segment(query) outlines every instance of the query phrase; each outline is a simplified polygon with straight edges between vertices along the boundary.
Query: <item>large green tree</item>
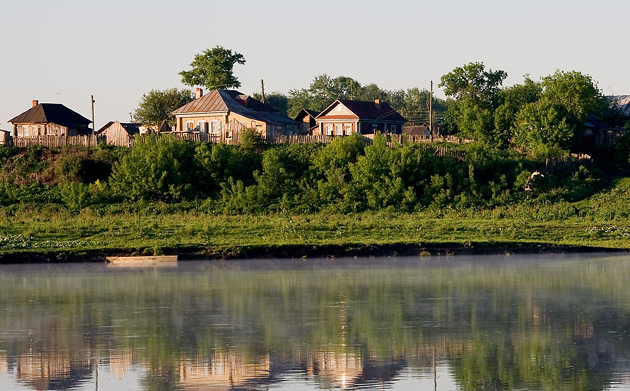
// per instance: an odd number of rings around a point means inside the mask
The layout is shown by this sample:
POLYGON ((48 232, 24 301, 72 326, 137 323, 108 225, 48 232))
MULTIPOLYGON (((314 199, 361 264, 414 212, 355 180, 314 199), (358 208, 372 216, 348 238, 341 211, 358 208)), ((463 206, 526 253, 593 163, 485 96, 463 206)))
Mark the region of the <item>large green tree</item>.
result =
POLYGON ((494 131, 494 111, 498 105, 498 96, 502 82, 507 77, 507 73, 501 70, 494 71, 486 69, 484 63, 474 62, 457 68, 442 77, 439 87, 443 87, 446 95, 455 98, 454 104, 449 107, 449 112, 447 116, 459 130, 463 134, 476 139, 486 145, 495 145, 497 137, 494 131))
POLYGON ((196 54, 191 64, 191 69, 187 71, 186 70, 179 73, 182 77, 182 82, 187 85, 192 86, 204 86, 209 90, 224 88, 238 88, 241 84, 233 74, 233 68, 235 64, 245 64, 245 59, 242 54, 238 53, 220 46, 209 49, 200 54, 196 54))
POLYGON ((542 87, 540 84, 533 81, 528 77, 526 77, 524 83, 515 85, 501 90, 498 94, 498 106, 494 112, 494 129, 493 133, 495 137, 494 144, 501 148, 508 148, 513 140, 514 132, 516 125, 516 116, 526 105, 537 102, 540 98, 542 87))
POLYGON ((133 116, 135 121, 150 126, 159 126, 163 121, 167 121, 173 127, 175 119, 171 112, 178 108, 193 100, 192 91, 184 89, 180 90, 176 88, 163 90, 153 90, 143 95, 141 100, 133 116))
POLYGON ((514 140, 517 147, 527 152, 533 157, 540 159, 560 155, 567 155, 571 149, 582 137, 585 122, 590 115, 600 116, 608 110, 610 103, 603 95, 591 77, 576 71, 566 72, 558 71, 553 74, 542 78, 540 85, 542 89, 538 100, 534 103, 527 103, 516 116, 514 140))

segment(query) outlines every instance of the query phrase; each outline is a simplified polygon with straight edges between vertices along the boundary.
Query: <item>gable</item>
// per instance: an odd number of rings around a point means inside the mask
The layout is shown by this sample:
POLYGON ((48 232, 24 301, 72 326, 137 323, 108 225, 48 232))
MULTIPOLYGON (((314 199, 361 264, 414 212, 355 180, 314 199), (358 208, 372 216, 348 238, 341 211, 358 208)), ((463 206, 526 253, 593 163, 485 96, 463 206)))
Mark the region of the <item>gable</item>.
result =
POLYGON ((330 106, 321 113, 317 118, 317 119, 352 118, 358 119, 360 117, 340 101, 336 101, 330 106))

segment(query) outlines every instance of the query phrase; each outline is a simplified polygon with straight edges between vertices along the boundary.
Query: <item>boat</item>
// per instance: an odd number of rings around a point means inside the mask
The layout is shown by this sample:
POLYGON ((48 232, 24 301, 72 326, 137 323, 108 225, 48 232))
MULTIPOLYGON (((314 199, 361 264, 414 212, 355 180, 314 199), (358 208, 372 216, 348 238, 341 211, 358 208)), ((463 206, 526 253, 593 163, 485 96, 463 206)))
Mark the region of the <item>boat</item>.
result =
POLYGON ((177 266, 178 256, 176 255, 167 255, 163 256, 117 256, 107 257, 107 267, 142 267, 173 266, 177 266))

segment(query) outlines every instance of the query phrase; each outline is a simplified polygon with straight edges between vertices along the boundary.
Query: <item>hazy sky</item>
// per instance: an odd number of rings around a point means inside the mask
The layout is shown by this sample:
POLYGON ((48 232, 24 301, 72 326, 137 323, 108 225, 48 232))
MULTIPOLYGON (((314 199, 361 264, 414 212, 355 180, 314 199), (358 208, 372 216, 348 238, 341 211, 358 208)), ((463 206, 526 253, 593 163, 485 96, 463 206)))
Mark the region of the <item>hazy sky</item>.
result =
POLYGON ((577 70, 592 76, 605 94, 630 94, 630 35, 628 28, 630 0, 536 0, 522 1, 498 0, 390 0, 386 1, 326 0, 307 2, 298 0, 180 1, 106 0, 0 0, 0 128, 11 129, 7 121, 29 108, 33 99, 43 102, 62 103, 90 119, 90 94, 95 95, 95 120, 97 129, 110 120, 129 121, 129 113, 134 111, 143 94, 153 89, 184 88, 178 72, 188 68, 195 54, 219 44, 245 55, 246 65, 235 65, 234 72, 242 84, 240 91, 251 94, 260 90, 260 79, 264 79, 267 92, 306 88, 316 75, 349 76, 364 84, 375 83, 385 89, 428 88, 431 80, 437 85, 441 76, 456 67, 474 61, 484 62, 487 68, 504 70, 509 74, 506 85, 520 83, 526 73, 535 80, 558 70, 577 70))

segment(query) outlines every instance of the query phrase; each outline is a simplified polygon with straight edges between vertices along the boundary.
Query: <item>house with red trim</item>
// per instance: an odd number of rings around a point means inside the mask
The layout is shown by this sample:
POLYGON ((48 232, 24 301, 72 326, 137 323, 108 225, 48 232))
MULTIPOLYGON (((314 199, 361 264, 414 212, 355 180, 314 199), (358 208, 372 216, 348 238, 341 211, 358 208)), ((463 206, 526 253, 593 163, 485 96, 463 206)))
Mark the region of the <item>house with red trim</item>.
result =
POLYGON ((313 131, 313 135, 320 135, 339 136, 355 134, 365 135, 369 137, 377 132, 385 134, 402 134, 402 127, 408 121, 387 103, 377 99, 373 101, 366 101, 344 100, 338 99, 321 112, 315 119, 316 123, 316 127, 313 131))

